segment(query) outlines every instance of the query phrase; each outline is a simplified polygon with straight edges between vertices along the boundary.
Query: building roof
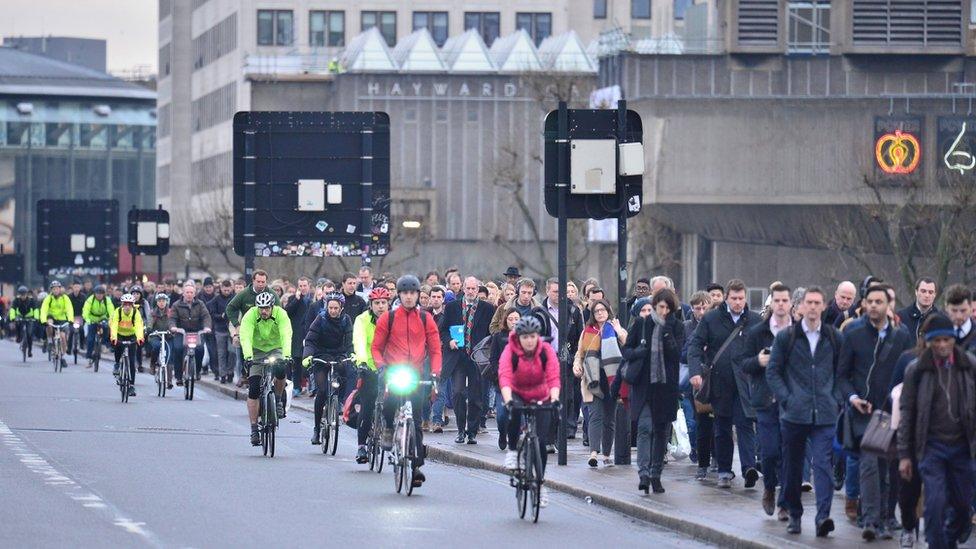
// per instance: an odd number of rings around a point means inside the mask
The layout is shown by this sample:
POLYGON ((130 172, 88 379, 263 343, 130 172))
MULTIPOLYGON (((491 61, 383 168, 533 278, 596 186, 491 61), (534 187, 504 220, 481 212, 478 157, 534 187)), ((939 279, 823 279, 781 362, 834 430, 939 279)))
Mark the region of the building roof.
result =
POLYGON ((372 27, 352 39, 341 55, 340 61, 345 70, 353 72, 373 72, 394 71, 398 68, 391 55, 390 50, 380 32, 376 27, 372 27))
POLYGON ((550 36, 541 43, 538 50, 539 57, 546 69, 559 72, 597 72, 596 63, 591 59, 575 31, 569 31, 558 35, 550 36))
POLYGON ((402 39, 397 43, 392 53, 392 57, 402 72, 422 72, 431 71, 442 72, 446 70, 446 66, 442 60, 440 52, 430 33, 426 28, 422 28, 402 39))
POLYGON ((462 34, 451 37, 447 40, 442 49, 445 61, 452 72, 494 72, 495 68, 489 56, 487 48, 479 33, 474 29, 470 29, 462 34))
POLYGON ((0 46, 0 94, 15 95, 93 97, 155 100, 157 94, 153 91, 117 78, 105 73, 12 48, 0 46))
POLYGON ((514 72, 537 71, 542 68, 536 49, 531 38, 524 29, 519 29, 515 33, 496 39, 490 49, 490 54, 498 70, 502 72, 514 72))

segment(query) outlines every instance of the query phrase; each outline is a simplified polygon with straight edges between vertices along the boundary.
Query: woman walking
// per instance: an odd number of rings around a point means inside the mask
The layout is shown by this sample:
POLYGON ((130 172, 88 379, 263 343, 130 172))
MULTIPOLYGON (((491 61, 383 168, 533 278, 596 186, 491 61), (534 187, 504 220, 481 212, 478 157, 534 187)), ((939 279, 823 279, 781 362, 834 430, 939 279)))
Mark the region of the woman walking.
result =
MULTIPOLYGON (((679 306, 677 298, 673 291, 666 288, 660 290, 651 298, 640 298, 633 307, 638 311, 621 353, 630 362, 628 368, 637 368, 635 382, 630 388, 630 419, 637 422, 637 458, 639 470, 639 490, 647 493, 649 485, 655 493, 664 493, 661 476, 671 425, 677 418, 677 409, 680 398, 679 383, 679 367, 681 343, 684 338, 684 326, 675 313, 679 306)), ((622 379, 618 376, 612 387, 611 393, 614 397, 619 391, 622 379)))
POLYGON ((495 396, 495 414, 498 431, 498 445, 500 450, 505 450, 507 446, 507 423, 508 415, 501 395, 499 381, 499 367, 502 354, 509 342, 510 335, 521 318, 519 312, 513 308, 504 309, 503 324, 498 331, 492 334, 490 342, 490 348, 489 367, 485 375, 486 380, 492 384, 493 388, 497 392, 495 396))
POLYGON ((606 300, 598 300, 592 304, 590 317, 582 333, 574 363, 573 370, 576 377, 581 378, 581 389, 584 403, 589 407, 588 437, 591 453, 588 463, 590 467, 597 467, 599 454, 603 453, 603 462, 605 466, 613 466, 611 452, 614 435, 614 426, 616 407, 616 399, 610 397, 610 387, 616 376, 621 360, 620 343, 626 341, 627 332, 614 317, 611 305, 606 300))

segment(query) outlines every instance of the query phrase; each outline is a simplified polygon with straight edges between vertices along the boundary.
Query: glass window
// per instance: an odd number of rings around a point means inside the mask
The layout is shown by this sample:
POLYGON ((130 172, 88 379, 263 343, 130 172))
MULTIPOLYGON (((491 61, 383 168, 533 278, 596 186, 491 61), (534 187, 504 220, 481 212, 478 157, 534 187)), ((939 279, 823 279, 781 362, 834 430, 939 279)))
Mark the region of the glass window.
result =
POLYGON ((478 31, 485 43, 489 46, 500 36, 500 12, 465 12, 464 16, 465 30, 474 29, 478 31))
POLYGON ((516 29, 524 29, 533 39, 537 47, 546 38, 551 35, 552 27, 552 17, 550 13, 517 13, 516 18, 516 29))
POLYGON ((344 45, 344 12, 340 11, 311 11, 309 19, 309 45, 313 47, 320 47, 324 46, 335 47, 340 47, 344 45))
POLYGON ((593 9, 593 17, 596 19, 603 19, 607 18, 607 0, 594 0, 593 9))
POLYGON ((290 10, 258 10, 257 19, 258 26, 257 33, 257 39, 258 45, 269 45, 288 46, 292 45, 294 41, 293 12, 290 10))
POLYGON ((6 127, 7 140, 6 141, 9 146, 26 146, 29 141, 28 133, 29 125, 28 123, 16 122, 7 122, 6 127))
POLYGON ((687 11, 688 7, 694 4, 694 0, 674 0, 673 6, 674 18, 677 20, 683 20, 687 11))
POLYGON ((631 17, 635 19, 651 19, 651 0, 631 0, 631 17))
POLYGON ((107 126, 99 124, 81 124, 79 127, 79 143, 81 147, 92 148, 105 148, 107 144, 106 130, 107 126))
POLYGON ((377 27, 389 46, 394 46, 396 42, 396 12, 388 11, 363 11, 361 14, 361 30, 365 31, 373 27, 377 27))
POLYGON ((810 1, 791 1, 788 5, 788 27, 787 48, 789 53, 814 54, 825 54, 829 52, 830 42, 830 5, 829 0, 814 0, 810 1))
POLYGON ((426 28, 431 34, 435 43, 439 46, 443 46, 448 37, 448 12, 413 12, 413 30, 415 31, 422 28, 426 28))
POLYGON ((45 146, 50 147, 66 148, 71 146, 71 124, 61 123, 46 123, 46 139, 45 146))

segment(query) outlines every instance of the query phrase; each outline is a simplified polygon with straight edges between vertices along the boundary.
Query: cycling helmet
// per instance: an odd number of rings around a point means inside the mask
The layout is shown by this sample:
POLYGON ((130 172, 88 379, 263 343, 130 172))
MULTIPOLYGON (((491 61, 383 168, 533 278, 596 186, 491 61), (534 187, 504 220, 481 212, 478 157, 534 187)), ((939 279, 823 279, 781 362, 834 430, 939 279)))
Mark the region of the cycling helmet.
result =
POLYGON ((25 294, 28 292, 28 288, 25 286, 19 286, 17 289, 17 293, 20 294, 25 294))
POLYGON ((259 308, 264 308, 271 307, 274 305, 276 298, 275 294, 270 291, 266 290, 257 295, 255 299, 255 306, 259 308))
POLYGON ((164 293, 157 293, 155 296, 154 301, 157 302, 161 300, 164 300, 167 304, 170 302, 170 298, 168 294, 164 293))
POLYGON ((126 303, 134 304, 136 300, 134 296, 130 293, 127 293, 122 295, 120 299, 121 303, 125 304, 126 303))
POLYGON ((105 294, 107 290, 105 285, 100 284, 100 285, 95 286, 94 291, 97 295, 99 293, 105 294))
POLYGON ((520 319, 516 324, 514 328, 517 335, 538 334, 543 330, 540 322, 535 316, 527 316, 520 319))
POLYGON ((142 289, 141 285, 136 284, 132 286, 131 286, 129 290, 129 293, 136 293, 143 294, 144 292, 143 287, 142 289))
POLYGON ((56 280, 55 280, 50 283, 50 287, 51 289, 55 288, 59 288, 62 287, 62 283, 60 281, 56 280))
POLYGON ((398 279, 396 286, 397 292, 420 292, 420 283, 418 278, 413 275, 404 275, 398 279))
POLYGON ((370 293, 368 297, 369 301, 378 300, 389 300, 391 296, 389 291, 383 287, 375 287, 370 293))
POLYGON ((343 294, 336 292, 330 292, 324 296, 324 302, 327 303, 331 301, 338 301, 342 307, 345 305, 345 298, 343 294))

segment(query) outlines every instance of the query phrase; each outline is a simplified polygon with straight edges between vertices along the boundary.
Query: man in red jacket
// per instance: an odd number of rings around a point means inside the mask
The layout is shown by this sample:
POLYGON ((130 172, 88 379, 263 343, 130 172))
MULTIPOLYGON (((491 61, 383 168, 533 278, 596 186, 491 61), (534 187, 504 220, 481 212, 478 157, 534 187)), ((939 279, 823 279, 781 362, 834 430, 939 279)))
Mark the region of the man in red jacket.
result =
MULTIPOLYGON (((401 307, 383 314, 377 320, 371 350, 378 373, 383 371, 388 365, 408 365, 416 370, 422 377, 425 360, 429 357, 432 377, 436 378, 441 372, 441 341, 436 323, 430 314, 418 307, 420 288, 419 278, 406 274, 397 281, 397 290, 401 307)), ((388 451, 393 447, 393 420, 399 406, 396 396, 387 394, 383 404, 384 426, 381 445, 388 451)), ((424 461, 423 435, 420 421, 414 421, 418 458, 414 463, 413 485, 418 488, 426 480, 420 469, 424 461)), ((417 415, 423 408, 425 396, 419 386, 408 397, 417 415)))

